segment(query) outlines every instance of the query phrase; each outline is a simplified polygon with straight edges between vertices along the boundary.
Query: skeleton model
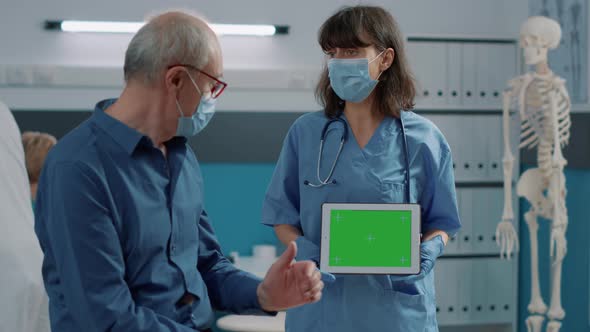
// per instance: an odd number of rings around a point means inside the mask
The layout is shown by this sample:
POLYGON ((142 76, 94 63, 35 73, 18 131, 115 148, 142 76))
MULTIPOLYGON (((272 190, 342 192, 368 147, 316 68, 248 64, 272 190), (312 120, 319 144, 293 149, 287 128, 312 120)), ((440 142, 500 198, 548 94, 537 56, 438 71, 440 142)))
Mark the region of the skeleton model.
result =
POLYGON ((514 218, 512 206, 512 175, 514 160, 511 150, 510 139, 510 108, 518 109, 521 121, 520 148, 537 148, 538 167, 530 169, 523 173, 517 183, 517 194, 528 201, 532 207, 525 213, 525 219, 530 233, 531 253, 531 299, 528 307, 529 315, 525 322, 529 332, 540 332, 546 315, 549 319, 546 332, 559 332, 565 313, 561 304, 561 283, 562 263, 567 251, 566 233, 568 222, 565 200, 566 194, 564 168, 567 163, 562 154, 562 147, 568 143, 570 132, 570 100, 565 87, 565 81, 551 72, 547 63, 547 51, 560 45, 561 29, 557 22, 544 16, 530 17, 523 25, 520 34, 520 43, 524 51, 525 63, 536 67, 535 72, 527 73, 509 81, 509 86, 504 93, 503 112, 503 124, 505 152, 503 160, 505 201, 502 221, 498 224, 496 232, 497 241, 501 248, 501 255, 509 259, 513 251, 518 251, 518 238, 512 222, 514 218), (538 259, 538 216, 550 220, 551 233, 550 240, 551 270, 551 301, 548 309, 540 293, 538 259))

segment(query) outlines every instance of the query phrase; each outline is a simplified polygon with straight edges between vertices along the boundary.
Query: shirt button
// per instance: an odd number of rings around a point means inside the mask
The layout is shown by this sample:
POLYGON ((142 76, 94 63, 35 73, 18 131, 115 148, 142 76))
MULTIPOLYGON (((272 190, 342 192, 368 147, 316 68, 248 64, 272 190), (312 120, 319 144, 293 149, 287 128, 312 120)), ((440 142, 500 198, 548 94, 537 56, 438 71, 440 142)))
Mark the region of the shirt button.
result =
POLYGON ((171 252, 175 252, 176 251, 176 247, 177 246, 173 245, 171 247, 171 252))

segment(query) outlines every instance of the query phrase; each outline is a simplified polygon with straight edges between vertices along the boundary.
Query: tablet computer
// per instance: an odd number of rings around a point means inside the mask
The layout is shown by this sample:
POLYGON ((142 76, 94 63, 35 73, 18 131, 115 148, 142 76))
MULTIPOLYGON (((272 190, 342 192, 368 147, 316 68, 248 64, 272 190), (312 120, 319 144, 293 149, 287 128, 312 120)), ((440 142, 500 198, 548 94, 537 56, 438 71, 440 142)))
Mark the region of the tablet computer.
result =
POLYGON ((320 268, 323 272, 354 274, 416 274, 420 272, 420 206, 416 204, 363 204, 341 203, 323 203, 322 208, 322 226, 320 268))

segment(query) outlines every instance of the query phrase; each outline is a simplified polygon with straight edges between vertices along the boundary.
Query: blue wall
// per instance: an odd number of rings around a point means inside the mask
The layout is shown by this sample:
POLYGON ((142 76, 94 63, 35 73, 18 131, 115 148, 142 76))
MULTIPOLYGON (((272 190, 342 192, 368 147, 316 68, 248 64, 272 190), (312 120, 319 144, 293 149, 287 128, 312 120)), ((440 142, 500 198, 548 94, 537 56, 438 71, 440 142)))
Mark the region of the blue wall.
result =
MULTIPOLYGON (((588 209, 590 201, 590 170, 580 170, 566 169, 567 191, 567 204, 569 220, 569 224, 567 232, 568 246, 568 252, 563 264, 562 287, 562 304, 566 312, 561 331, 590 332, 589 312, 590 292, 590 214, 588 209)), ((528 315, 527 308, 530 298, 530 243, 528 231, 523 215, 529 208, 529 204, 521 198, 520 239, 521 248, 520 257, 519 297, 519 331, 526 331, 525 320, 528 315)), ((539 219, 539 257, 541 293, 547 305, 550 305, 550 272, 549 251, 550 227, 547 220, 539 219)))
MULTIPOLYGON (((251 249, 254 244, 273 244, 279 246, 279 254, 282 247, 271 228, 260 223, 263 198, 274 169, 275 164, 237 164, 215 163, 200 163, 204 180, 205 194, 205 208, 209 215, 217 236, 225 255, 229 255, 230 251, 238 251, 240 255, 252 255, 251 249)), ((217 312, 215 321, 223 316, 223 313, 217 312)), ((214 325, 212 329, 216 331, 223 331, 214 325)))
POLYGON ((205 192, 205 208, 209 215, 219 241, 225 254, 229 255, 230 251, 238 251, 240 255, 251 255, 251 247, 256 244, 280 244, 271 228, 260 223, 262 204, 266 189, 271 179, 275 164, 239 164, 205 163, 201 165, 204 180, 205 192))

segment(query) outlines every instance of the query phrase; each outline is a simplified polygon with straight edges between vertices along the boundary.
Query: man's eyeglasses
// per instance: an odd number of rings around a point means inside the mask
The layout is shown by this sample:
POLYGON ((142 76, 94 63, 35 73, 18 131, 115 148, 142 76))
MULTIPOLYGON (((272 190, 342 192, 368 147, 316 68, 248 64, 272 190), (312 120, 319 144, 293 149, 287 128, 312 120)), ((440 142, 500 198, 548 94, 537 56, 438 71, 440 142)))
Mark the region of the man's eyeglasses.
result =
POLYGON ((214 82, 213 86, 211 89, 211 98, 215 99, 219 97, 228 85, 226 82, 220 80, 214 76, 203 71, 191 65, 185 64, 179 64, 177 65, 173 65, 168 67, 168 70, 169 69, 176 66, 181 66, 189 68, 195 70, 213 80, 214 82))

